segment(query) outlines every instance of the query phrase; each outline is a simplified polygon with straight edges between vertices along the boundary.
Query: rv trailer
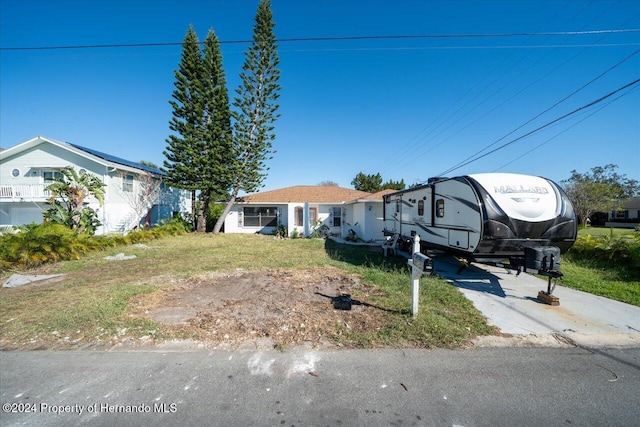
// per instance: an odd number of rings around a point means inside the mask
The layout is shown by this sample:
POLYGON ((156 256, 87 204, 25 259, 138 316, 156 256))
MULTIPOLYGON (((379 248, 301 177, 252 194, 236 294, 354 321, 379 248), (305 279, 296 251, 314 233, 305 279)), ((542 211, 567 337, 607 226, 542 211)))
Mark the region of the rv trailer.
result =
POLYGON ((577 224, 573 206, 561 188, 553 182, 541 177, 504 173, 469 174, 452 178, 430 178, 426 184, 392 193, 384 196, 384 234, 406 244, 412 243, 416 234, 420 239, 420 252, 425 253, 429 250, 439 250, 481 263, 504 263, 513 268, 527 267, 532 256, 531 265, 540 266, 542 271, 556 271, 559 278, 559 254, 569 249, 576 240, 577 224))

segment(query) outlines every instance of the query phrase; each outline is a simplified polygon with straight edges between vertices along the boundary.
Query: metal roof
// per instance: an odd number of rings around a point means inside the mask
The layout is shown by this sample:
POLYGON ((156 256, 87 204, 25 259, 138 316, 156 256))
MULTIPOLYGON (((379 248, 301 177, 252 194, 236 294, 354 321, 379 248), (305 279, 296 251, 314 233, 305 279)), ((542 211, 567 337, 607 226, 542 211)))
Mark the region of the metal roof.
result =
POLYGON ((144 170, 150 173, 162 176, 167 175, 159 169, 144 165, 124 159, 111 155, 95 150, 67 142, 70 145, 75 148, 100 158, 104 160, 122 165, 144 170))

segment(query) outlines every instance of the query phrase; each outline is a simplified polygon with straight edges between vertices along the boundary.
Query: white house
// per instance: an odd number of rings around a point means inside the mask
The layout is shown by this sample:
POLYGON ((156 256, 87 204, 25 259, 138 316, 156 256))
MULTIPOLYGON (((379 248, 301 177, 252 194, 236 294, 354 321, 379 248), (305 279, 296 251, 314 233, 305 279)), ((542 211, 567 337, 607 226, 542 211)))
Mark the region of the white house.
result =
POLYGON ((253 233, 274 234, 278 225, 287 227, 289 235, 296 233, 303 236, 309 236, 315 227, 326 226, 330 235, 346 238, 350 229, 354 231, 358 237, 365 241, 384 240, 382 214, 383 204, 382 193, 371 194, 366 192, 334 186, 293 186, 280 189, 247 195, 238 199, 225 220, 225 233, 253 233))
POLYGON ((635 228, 640 224, 640 197, 631 198, 620 210, 615 210, 608 213, 608 220, 605 224, 606 227, 635 228))
POLYGON ((59 173, 62 168, 71 166, 79 173, 91 173, 99 177, 105 185, 105 199, 102 207, 95 198, 90 197, 85 200, 98 214, 98 218, 102 224, 96 233, 126 232, 141 224, 153 225, 161 220, 171 218, 175 213, 189 212, 190 208, 189 192, 165 186, 162 182, 163 172, 157 169, 126 160, 77 145, 45 137, 39 136, 0 152, 0 225, 22 225, 34 222, 39 223, 43 221, 43 213, 48 207, 49 192, 45 189, 59 173))

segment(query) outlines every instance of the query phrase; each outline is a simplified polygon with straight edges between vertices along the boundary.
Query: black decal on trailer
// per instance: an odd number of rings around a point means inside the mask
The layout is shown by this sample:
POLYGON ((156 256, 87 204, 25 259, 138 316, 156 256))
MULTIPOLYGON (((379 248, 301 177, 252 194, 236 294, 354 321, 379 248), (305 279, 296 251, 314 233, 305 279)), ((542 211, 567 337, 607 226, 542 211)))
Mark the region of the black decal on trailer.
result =
POLYGON ((455 198, 455 200, 477 212, 480 212, 480 208, 477 203, 478 202, 475 203, 469 200, 461 198, 455 198))

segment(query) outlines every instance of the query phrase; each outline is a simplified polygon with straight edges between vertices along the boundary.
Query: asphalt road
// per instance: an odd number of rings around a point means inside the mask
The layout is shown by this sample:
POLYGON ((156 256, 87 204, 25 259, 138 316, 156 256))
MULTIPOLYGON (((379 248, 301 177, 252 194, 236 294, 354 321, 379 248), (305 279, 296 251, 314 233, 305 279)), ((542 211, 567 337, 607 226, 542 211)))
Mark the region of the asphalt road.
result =
POLYGON ((0 421, 1 426, 32 425, 126 425, 297 426, 370 426, 385 425, 408 426, 626 426, 637 425, 640 418, 640 349, 536 348, 480 348, 465 350, 399 350, 251 352, 200 351, 132 351, 0 352, 0 400, 3 405, 0 421))

